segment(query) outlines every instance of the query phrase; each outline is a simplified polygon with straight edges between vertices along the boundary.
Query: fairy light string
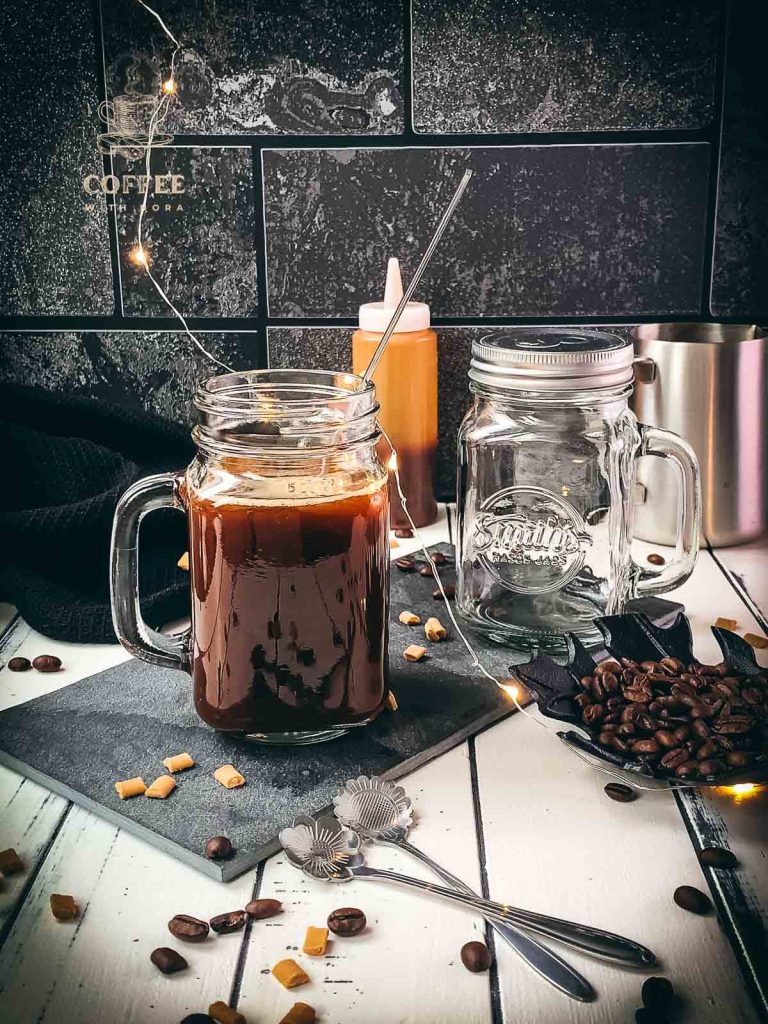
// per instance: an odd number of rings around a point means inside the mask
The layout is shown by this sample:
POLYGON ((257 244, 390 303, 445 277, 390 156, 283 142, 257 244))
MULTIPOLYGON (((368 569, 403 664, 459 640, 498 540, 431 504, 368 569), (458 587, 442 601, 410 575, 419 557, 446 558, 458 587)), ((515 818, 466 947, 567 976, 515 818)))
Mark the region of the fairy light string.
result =
POLYGON ((156 103, 149 121, 145 151, 145 185, 137 223, 137 244, 131 255, 132 262, 143 270, 161 298, 180 322, 186 334, 201 353, 214 363, 229 372, 234 372, 233 368, 209 352, 190 328, 185 317, 170 298, 152 272, 150 265, 150 253, 144 243, 143 228, 149 200, 151 179, 151 157, 154 139, 157 131, 167 115, 176 92, 175 69, 176 61, 181 45, 169 29, 162 17, 143 0, 138 0, 139 5, 155 18, 174 47, 170 59, 170 72, 168 78, 162 81, 161 94, 156 103))

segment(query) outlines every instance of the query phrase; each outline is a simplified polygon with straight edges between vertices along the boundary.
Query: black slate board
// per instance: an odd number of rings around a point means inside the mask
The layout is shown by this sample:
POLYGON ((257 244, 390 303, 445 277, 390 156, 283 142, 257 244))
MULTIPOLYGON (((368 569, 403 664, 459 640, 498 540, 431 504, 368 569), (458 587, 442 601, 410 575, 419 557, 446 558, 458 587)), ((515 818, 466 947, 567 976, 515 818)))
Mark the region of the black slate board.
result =
MULTIPOLYGON (((400 706, 396 714, 385 710, 376 721, 337 740, 312 747, 266 748, 220 734, 201 723, 192 707, 190 677, 133 660, 0 714, 0 762, 212 876, 228 882, 278 849, 276 833, 297 814, 322 810, 345 780, 361 774, 398 778, 463 741, 466 737, 512 712, 511 704, 498 689, 474 672, 462 641, 452 634, 438 645, 429 645, 429 658, 415 666, 402 659, 405 646, 424 637, 420 629, 403 626, 396 618, 406 608, 426 617, 436 615, 449 626, 442 602, 433 600, 434 580, 415 574, 403 574, 393 567, 391 600, 390 684, 400 706), (138 798, 120 802, 113 781, 141 775, 148 783, 164 772, 163 757, 186 750, 197 760, 195 768, 177 775, 178 789, 165 801, 138 798), (238 853, 229 861, 214 863, 201 854, 207 837, 219 834, 229 835, 238 853), (232 762, 248 780, 241 789, 226 791, 211 777, 216 766, 232 762)), ((492 672, 506 677, 509 665, 527 658, 475 636, 473 641, 484 664, 492 672)), ((455 574, 451 564, 440 568, 441 580, 453 582, 455 574)), ((453 554, 448 544, 431 549, 453 554)))

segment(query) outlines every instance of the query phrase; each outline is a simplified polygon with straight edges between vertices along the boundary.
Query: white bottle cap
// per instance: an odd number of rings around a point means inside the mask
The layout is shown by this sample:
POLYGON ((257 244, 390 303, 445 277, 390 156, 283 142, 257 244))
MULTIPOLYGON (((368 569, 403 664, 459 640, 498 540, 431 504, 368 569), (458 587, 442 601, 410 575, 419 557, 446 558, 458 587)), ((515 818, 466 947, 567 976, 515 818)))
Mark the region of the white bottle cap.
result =
MULTIPOLYGON (((359 328, 366 331, 383 334, 387 327, 395 310, 403 295, 403 288, 398 258, 390 258, 388 262, 385 291, 383 301, 365 303, 359 307, 359 328)), ((428 329, 430 325, 430 309, 426 303, 409 301, 395 326, 395 333, 413 332, 428 329)))

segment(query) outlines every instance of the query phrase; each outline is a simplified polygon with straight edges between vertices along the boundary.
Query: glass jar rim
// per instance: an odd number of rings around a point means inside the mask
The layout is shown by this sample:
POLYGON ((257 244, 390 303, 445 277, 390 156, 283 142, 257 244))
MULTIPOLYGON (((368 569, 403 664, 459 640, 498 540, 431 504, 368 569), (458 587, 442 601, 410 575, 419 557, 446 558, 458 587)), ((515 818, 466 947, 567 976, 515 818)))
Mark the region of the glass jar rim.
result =
POLYGON ((216 375, 201 382, 196 389, 194 404, 197 413, 194 440, 239 448, 268 447, 274 449, 336 448, 379 436, 376 418, 379 408, 374 384, 357 375, 344 371, 285 368, 281 369, 259 369, 216 375))

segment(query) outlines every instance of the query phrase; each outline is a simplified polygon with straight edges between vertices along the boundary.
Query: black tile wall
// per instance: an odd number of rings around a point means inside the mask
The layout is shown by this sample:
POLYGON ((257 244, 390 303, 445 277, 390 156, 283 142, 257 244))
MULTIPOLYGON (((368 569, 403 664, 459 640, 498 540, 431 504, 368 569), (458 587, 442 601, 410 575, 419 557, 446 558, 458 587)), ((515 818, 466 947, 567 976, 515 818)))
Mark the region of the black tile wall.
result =
POLYGON ((765 36, 756 30, 754 15, 756 8, 749 4, 735 3, 731 11, 726 70, 721 162, 717 214, 717 225, 712 296, 712 313, 717 316, 744 317, 745 313, 768 315, 768 93, 765 82, 765 36))
MULTIPOLYGON (((435 471, 435 490, 439 500, 454 501, 456 488, 456 440, 459 426, 472 400, 469 388, 468 374, 472 342, 488 333, 488 327, 465 327, 438 328, 438 431, 440 442, 438 446, 435 471)), ((320 369, 335 368, 351 370, 351 329, 317 327, 313 328, 270 328, 268 332, 269 366, 276 367, 320 369)), ((629 328, 611 329, 625 337, 629 328)))
MULTIPOLYGON (((104 331, 98 332, 0 333, 0 381, 39 386, 51 391, 63 392, 146 409, 166 418, 184 423, 190 420, 192 396, 198 381, 222 370, 200 353, 185 334, 177 332, 152 332, 104 331)), ((206 349, 233 369, 246 368, 264 360, 255 335, 247 332, 232 334, 202 332, 198 337, 206 349)))
MULTIPOLYGON (((190 134, 317 134, 394 133, 402 131, 403 25, 402 0, 312 0, 311 4, 292 0, 219 0, 215 3, 193 0, 152 0, 182 46, 176 65, 179 101, 167 122, 171 131, 190 134)), ((111 96, 128 91, 155 92, 168 71, 172 45, 138 3, 101 0, 108 87, 111 96)))
POLYGON ((263 156, 270 315, 278 316, 330 317, 355 315, 359 303, 380 297, 387 256, 398 255, 407 274, 411 274, 465 165, 477 171, 419 290, 437 316, 543 316, 692 314, 700 309, 710 153, 707 144, 641 144, 453 149, 427 148, 264 151, 263 156))
POLYGON ((639 4, 621 0, 412 0, 413 48, 413 106, 415 131, 437 133, 535 132, 622 129, 706 128, 714 113, 715 65, 723 0, 648 0, 639 4))
POLYGON ((88 197, 83 190, 83 178, 90 173, 104 174, 96 150, 96 110, 98 103, 93 13, 90 0, 38 0, 0 3, 0 63, 2 83, 0 110, 0 159, 2 163, 2 185, 0 189, 0 315, 97 314, 113 313, 114 307, 106 203, 103 196, 88 197))
MULTIPOLYGON (((142 228, 142 238, 149 255, 152 274, 176 306, 192 317, 233 317, 254 314, 257 304, 257 275, 252 154, 249 147, 206 148, 173 146, 152 151, 151 175, 160 177, 163 194, 151 194, 142 228), (184 190, 172 195, 169 190, 175 186, 184 190)), ((141 193, 133 192, 116 198, 115 209, 118 227, 123 304, 126 315, 167 315, 167 308, 143 268, 130 259, 136 248, 141 193)), ((114 158, 114 171, 123 182, 127 176, 144 174, 144 158, 132 161, 120 156, 114 158)))

